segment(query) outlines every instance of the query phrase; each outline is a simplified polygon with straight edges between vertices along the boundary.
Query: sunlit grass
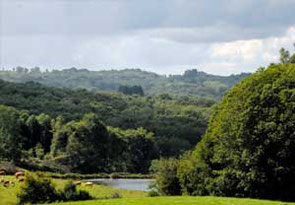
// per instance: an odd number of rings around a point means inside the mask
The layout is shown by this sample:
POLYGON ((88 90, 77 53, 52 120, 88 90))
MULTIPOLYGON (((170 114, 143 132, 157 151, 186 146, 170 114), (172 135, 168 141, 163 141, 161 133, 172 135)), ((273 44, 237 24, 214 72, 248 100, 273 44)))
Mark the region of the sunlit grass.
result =
MULTIPOLYGON (((178 197, 147 197, 147 193, 139 191, 134 191, 114 188, 103 185, 93 185, 93 187, 87 187, 79 186, 78 185, 79 189, 88 191, 96 200, 74 202, 60 203, 53 203, 53 205, 108 205, 295 205, 295 203, 289 203, 283 202, 262 200, 246 199, 231 198, 215 197, 190 197, 186 196, 178 197), (119 199, 101 199, 111 197, 115 193, 118 193, 123 197, 119 199)), ((0 183, 0 205, 12 205, 17 203, 17 198, 16 196, 20 186, 20 183, 16 182, 16 185, 6 188, 0 183)), ((68 180, 54 179, 52 181, 59 190, 66 184, 68 180)), ((11 180, 15 181, 15 176, 4 176, 5 180, 11 180)))
MULTIPOLYGON (((92 187, 88 187, 78 186, 79 189, 88 191, 92 197, 99 199, 102 198, 107 198, 111 197, 114 193, 118 193, 123 198, 139 198, 146 197, 147 193, 140 191, 135 191, 122 189, 118 189, 103 185, 93 185, 92 187)), ((17 202, 17 193, 19 189, 20 185, 20 183, 16 181, 15 177, 13 176, 4 176, 4 179, 7 180, 15 181, 16 185, 14 186, 7 187, 7 188, 2 185, 4 184, 0 184, 0 205, 9 205, 16 204, 17 202)), ((58 189, 62 189, 64 186, 69 180, 53 179, 52 181, 56 186, 58 189)))
MULTIPOLYGON (((273 201, 260 200, 248 199, 226 198, 220 197, 188 197, 184 196, 182 197, 156 197, 142 198, 132 199, 128 198, 124 199, 115 199, 103 200, 83 201, 72 203, 74 202, 66 203, 62 203, 62 205, 100 205, 291 205, 295 205, 295 203, 289 203, 273 201)), ((58 203, 54 205, 59 205, 58 203)))

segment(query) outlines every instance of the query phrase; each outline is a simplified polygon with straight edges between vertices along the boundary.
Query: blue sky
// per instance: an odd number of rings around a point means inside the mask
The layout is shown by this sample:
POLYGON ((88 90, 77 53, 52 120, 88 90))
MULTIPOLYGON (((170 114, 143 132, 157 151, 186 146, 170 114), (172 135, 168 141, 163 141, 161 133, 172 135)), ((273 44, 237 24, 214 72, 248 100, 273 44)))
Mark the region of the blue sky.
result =
POLYGON ((252 72, 261 66, 265 66, 272 62, 278 62, 278 51, 281 46, 293 50, 293 44, 295 40, 295 0, 151 0, 10 0, 0 0, 0 67, 12 68, 19 65, 30 67, 38 66, 42 68, 57 69, 72 67, 85 68, 92 70, 134 68, 139 68, 163 74, 178 74, 187 69, 196 68, 200 70, 215 74, 226 75, 243 72, 252 72))

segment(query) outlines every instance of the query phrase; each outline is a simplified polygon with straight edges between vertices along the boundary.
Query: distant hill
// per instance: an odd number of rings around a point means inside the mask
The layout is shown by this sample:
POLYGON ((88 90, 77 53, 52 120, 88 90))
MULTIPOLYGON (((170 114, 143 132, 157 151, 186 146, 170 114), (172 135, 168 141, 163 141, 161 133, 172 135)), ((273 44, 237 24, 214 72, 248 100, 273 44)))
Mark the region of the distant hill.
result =
POLYGON ((145 71, 138 69, 113 70, 103 71, 90 71, 86 69, 79 69, 73 68, 61 70, 55 70, 48 72, 41 72, 39 68, 28 69, 22 67, 18 67, 11 71, 0 71, 0 79, 7 81, 22 83, 31 81, 38 82, 45 85, 62 88, 62 87, 74 89, 82 88, 92 91, 118 91, 121 86, 131 86, 140 85, 143 89, 145 95, 149 95, 165 93, 180 95, 186 95, 206 97, 218 100, 223 96, 224 92, 242 79, 250 75, 249 73, 242 73, 237 75, 225 76, 220 76, 208 74, 204 72, 200 72, 196 69, 188 70, 182 75, 171 75, 167 76, 145 71))

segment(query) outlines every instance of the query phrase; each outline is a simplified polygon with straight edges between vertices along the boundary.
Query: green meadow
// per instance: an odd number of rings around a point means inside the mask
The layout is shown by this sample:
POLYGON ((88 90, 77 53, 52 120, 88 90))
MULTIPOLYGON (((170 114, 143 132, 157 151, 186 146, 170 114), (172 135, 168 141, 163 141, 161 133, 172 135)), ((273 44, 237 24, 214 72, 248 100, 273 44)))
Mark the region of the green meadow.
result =
MULTIPOLYGON (((183 196, 179 197, 159 197, 137 198, 127 198, 117 199, 101 200, 97 200, 78 202, 74 202, 62 203, 64 205, 181 205, 237 205, 290 205, 295 203, 289 203, 273 201, 262 200, 246 199, 231 198, 215 197, 194 197, 183 196)), ((59 205, 61 203, 56 203, 55 205, 59 205)))
MULTIPOLYGON (((186 205, 295 205, 295 203, 291 203, 275 201, 260 200, 250 199, 228 198, 222 197, 191 197, 187 196, 171 197, 148 197, 146 192, 126 190, 124 189, 118 189, 107 186, 101 185, 93 185, 93 187, 87 187, 79 186, 79 189, 88 191, 95 198, 94 200, 73 202, 59 203, 52 203, 52 205, 119 205, 179 205, 177 204, 186 205), (118 199, 105 199, 112 197, 115 193, 120 195, 122 197, 118 199)), ((21 185, 18 181, 15 185, 5 188, 1 183, 0 188, 0 205, 12 205, 17 203, 17 193, 21 185)), ((68 180, 58 179, 52 179, 52 182, 60 189, 65 185, 68 180)), ((15 181, 15 176, 5 176, 4 179, 6 180, 15 181)))
MULTIPOLYGON (((89 191, 90 195, 97 199, 109 198, 113 196, 114 194, 119 195, 123 198, 142 198, 147 197, 147 193, 139 191, 135 191, 122 189, 118 189, 103 185, 94 185, 91 187, 87 187, 79 186, 78 185, 79 189, 89 191)), ((0 185, 0 205, 12 205, 17 203, 17 193, 21 185, 19 182, 16 182, 15 186, 5 187, 1 184, 0 185)), ((60 189, 65 185, 68 180, 56 179, 52 179, 53 184, 55 184, 58 189, 60 189)), ((15 177, 13 176, 5 176, 4 179, 6 180, 15 181, 15 177)), ((78 204, 82 202, 79 202, 75 204, 78 204)), ((70 204, 73 203, 72 201, 70 204)))

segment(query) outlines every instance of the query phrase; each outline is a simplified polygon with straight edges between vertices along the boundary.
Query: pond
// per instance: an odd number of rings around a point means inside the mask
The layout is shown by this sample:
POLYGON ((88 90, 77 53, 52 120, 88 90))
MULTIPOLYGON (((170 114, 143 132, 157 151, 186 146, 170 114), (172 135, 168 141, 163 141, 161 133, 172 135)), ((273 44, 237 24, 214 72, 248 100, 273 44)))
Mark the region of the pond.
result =
POLYGON ((94 183, 102 184, 117 188, 132 190, 145 191, 149 191, 149 185, 155 180, 151 179, 115 179, 103 178, 101 179, 94 179, 88 180, 86 181, 90 181, 94 183))

